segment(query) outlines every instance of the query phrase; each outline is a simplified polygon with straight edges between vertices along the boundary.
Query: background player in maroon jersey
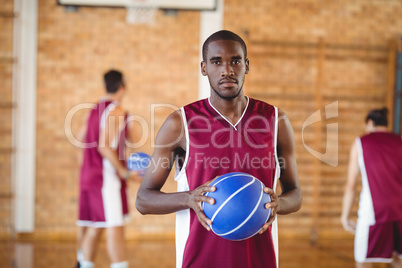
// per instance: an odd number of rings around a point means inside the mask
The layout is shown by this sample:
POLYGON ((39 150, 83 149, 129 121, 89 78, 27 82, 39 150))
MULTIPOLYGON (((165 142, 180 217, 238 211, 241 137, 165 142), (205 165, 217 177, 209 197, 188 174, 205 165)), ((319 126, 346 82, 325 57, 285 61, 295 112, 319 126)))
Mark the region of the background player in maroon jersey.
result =
POLYGON ((78 243, 84 257, 77 263, 77 267, 88 268, 94 267, 94 261, 97 247, 104 229, 107 228, 107 248, 112 268, 127 268, 124 234, 124 220, 128 213, 128 208, 126 192, 126 180, 142 181, 136 172, 132 172, 127 169, 124 161, 126 152, 125 144, 126 138, 130 139, 132 132, 127 124, 127 115, 120 103, 125 94, 126 89, 124 84, 123 75, 120 71, 110 70, 104 76, 106 95, 95 106, 90 112, 80 132, 85 144, 80 179, 79 219, 76 224, 80 226, 78 236, 78 243))
POLYGON ((301 190, 298 179, 294 148, 294 135, 289 120, 283 112, 268 104, 246 97, 243 91, 244 79, 249 70, 249 62, 245 42, 237 35, 228 31, 220 31, 208 37, 203 47, 203 60, 201 64, 201 73, 209 78, 211 97, 191 104, 169 115, 157 135, 155 149, 151 162, 137 195, 137 209, 143 214, 164 214, 177 212, 176 243, 176 259, 177 267, 239 267, 243 268, 276 267, 276 258, 271 233, 271 225, 277 214, 287 214, 299 210, 301 206, 301 190), (212 222, 205 215, 200 207, 202 202, 214 203, 214 199, 203 196, 204 193, 214 191, 214 187, 208 186, 209 182, 217 176, 232 171, 240 171, 250 173, 262 180, 267 187, 264 191, 271 195, 272 202, 265 205, 272 210, 271 218, 262 228, 260 234, 243 241, 229 241, 214 235, 208 226, 212 222), (275 164, 269 167, 253 168, 247 162, 243 167, 236 166, 235 157, 255 155, 262 157, 270 157, 276 161, 279 156, 284 164, 280 168, 275 164), (161 190, 178 156, 176 178, 178 182, 178 193, 165 193, 161 190), (275 181, 280 176, 282 192, 279 197, 275 192, 275 181), (213 168, 210 159, 222 166, 213 168), (197 127, 202 127, 205 122, 205 128, 198 132, 197 127), (158 165, 168 161, 169 165, 158 165), (257 123, 258 129, 252 124, 257 123), (266 122, 265 128, 260 127, 266 122), (219 162, 220 158, 226 161, 219 162))
POLYGON ((371 267, 374 262, 392 263, 394 267, 402 267, 402 159, 402 144, 401 137, 388 131, 387 126, 387 116, 388 110, 385 108, 380 110, 371 110, 366 119, 366 135, 356 139, 351 148, 347 183, 344 196, 341 220, 344 229, 355 234, 355 253, 356 267, 371 267), (361 173, 362 183, 362 188, 360 196, 357 225, 349 219, 352 206, 354 201, 359 178, 361 173))

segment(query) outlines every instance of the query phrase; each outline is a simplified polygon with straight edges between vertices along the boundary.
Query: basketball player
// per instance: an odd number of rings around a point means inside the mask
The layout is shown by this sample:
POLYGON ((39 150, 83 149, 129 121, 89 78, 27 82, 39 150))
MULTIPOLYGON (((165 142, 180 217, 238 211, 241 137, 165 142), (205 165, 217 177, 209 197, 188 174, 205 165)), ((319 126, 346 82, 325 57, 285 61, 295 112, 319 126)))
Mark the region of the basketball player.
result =
POLYGON ((277 267, 276 233, 271 233, 272 224, 277 214, 287 214, 299 210, 301 206, 301 190, 297 174, 294 147, 294 133, 286 115, 275 107, 266 103, 245 96, 243 90, 244 77, 249 71, 246 44, 238 35, 229 31, 220 31, 211 35, 203 44, 203 60, 201 64, 201 73, 209 78, 211 97, 190 104, 171 114, 163 124, 156 138, 156 144, 152 159, 138 192, 136 206, 141 214, 164 214, 177 212, 176 225, 176 267, 206 268, 237 267, 242 268, 277 267), (208 186, 212 179, 229 172, 243 172, 251 174, 262 181, 267 187, 263 190, 271 196, 272 202, 266 204, 266 208, 272 208, 272 213, 268 222, 263 225, 259 234, 243 241, 229 241, 210 232, 211 220, 206 217, 201 208, 202 202, 214 203, 214 199, 202 195, 207 192, 213 192, 215 187, 208 186), (161 189, 167 178, 176 159, 176 180, 178 184, 178 193, 163 193, 161 189), (279 197, 274 191, 277 178, 281 180, 282 193, 279 197))
POLYGON ((141 180, 137 173, 129 171, 124 164, 125 154, 125 139, 130 137, 129 129, 126 124, 127 116, 120 103, 126 91, 122 73, 112 69, 104 75, 106 91, 106 96, 100 100, 91 111, 81 133, 85 133, 85 146, 80 181, 79 218, 77 224, 80 228, 78 237, 83 255, 83 260, 79 261, 77 267, 88 268, 94 267, 94 261, 98 243, 105 227, 107 231, 107 248, 112 268, 128 268, 125 252, 124 229, 124 221, 128 213, 126 190, 126 180, 139 181, 141 180))
POLYGON ((387 116, 388 110, 385 108, 381 110, 371 110, 366 119, 366 135, 355 139, 351 149, 347 182, 343 202, 341 221, 344 229, 355 234, 355 254, 356 267, 372 267, 372 263, 392 263, 393 267, 402 267, 402 146, 401 136, 388 132, 387 127, 387 116), (359 179, 359 172, 362 179, 362 188, 360 196, 357 225, 349 219, 359 179))

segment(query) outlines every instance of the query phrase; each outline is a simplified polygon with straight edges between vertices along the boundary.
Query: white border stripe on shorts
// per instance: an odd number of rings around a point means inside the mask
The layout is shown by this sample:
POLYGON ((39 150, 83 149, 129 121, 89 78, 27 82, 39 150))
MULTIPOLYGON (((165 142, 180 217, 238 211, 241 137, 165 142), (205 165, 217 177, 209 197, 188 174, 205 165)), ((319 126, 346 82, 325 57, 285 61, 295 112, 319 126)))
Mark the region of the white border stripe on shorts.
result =
MULTIPOLYGON (((109 160, 103 158, 103 176, 102 195, 104 210, 104 214, 106 222, 107 227, 111 227, 120 226, 124 225, 124 220, 122 200, 121 191, 121 180, 117 175, 115 170, 109 160)), ((98 224, 102 225, 100 228, 104 226, 99 222, 98 224)))
POLYGON ((92 221, 78 220, 77 219, 76 224, 77 226, 84 227, 88 227, 92 226, 93 222, 92 221))
POLYGON ((369 186, 368 181, 363 154, 363 149, 360 138, 356 138, 356 143, 358 154, 358 162, 360 169, 362 180, 362 189, 360 195, 359 207, 358 212, 358 218, 356 228, 355 238, 354 245, 354 254, 356 262, 362 263, 365 262, 369 262, 367 255, 369 239, 369 229, 371 225, 375 224, 375 218, 372 198, 371 193, 369 186))

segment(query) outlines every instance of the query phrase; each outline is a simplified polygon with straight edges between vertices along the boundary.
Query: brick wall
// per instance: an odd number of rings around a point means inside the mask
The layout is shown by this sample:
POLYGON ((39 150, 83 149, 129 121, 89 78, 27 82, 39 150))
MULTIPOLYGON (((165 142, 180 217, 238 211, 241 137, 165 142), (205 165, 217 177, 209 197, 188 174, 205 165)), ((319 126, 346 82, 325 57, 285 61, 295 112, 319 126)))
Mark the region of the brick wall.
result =
MULTIPOLYGON (((76 155, 80 151, 69 143, 64 132, 65 118, 71 108, 80 103, 95 102, 104 94, 102 74, 110 68, 117 68, 124 72, 129 91, 122 105, 132 114, 138 115, 148 123, 147 130, 153 125, 157 130, 172 109, 162 108, 155 110, 156 116, 155 121, 151 121, 151 104, 164 103, 178 107, 195 99, 197 95, 198 73, 198 42, 199 14, 195 12, 181 12, 175 17, 164 16, 161 10, 156 15, 157 24, 153 25, 128 25, 125 20, 126 12, 125 8, 80 8, 77 12, 67 13, 64 7, 56 5, 55 0, 39 1, 38 80, 38 104, 37 177, 36 234, 61 233, 74 233, 77 210, 77 190, 79 166, 76 155)), ((132 184, 129 191, 132 219, 127 229, 128 236, 135 236, 142 233, 154 233, 173 232, 174 224, 174 215, 161 217, 149 216, 141 216, 136 212, 134 203, 138 185, 132 184)), ((80 111, 73 117, 72 124, 73 133, 76 133, 84 111, 80 111)), ((150 140, 155 138, 155 133, 149 133, 146 142, 139 150, 151 153, 150 140)), ((175 191, 175 184, 171 178, 165 190, 175 191)))
MULTIPOLYGON (((296 135, 298 168, 304 195, 303 208, 299 213, 279 218, 280 234, 292 236, 333 236, 342 233, 339 221, 341 202, 346 175, 348 152, 353 139, 363 131, 363 118, 369 109, 386 105, 389 97, 389 42, 402 34, 402 1, 317 1, 276 0, 272 1, 252 0, 248 1, 226 0, 224 10, 224 27, 240 34, 246 40, 249 49, 250 71, 246 78, 245 91, 249 96, 265 100, 279 107, 288 114, 296 135), (303 124, 310 115, 319 110, 324 115, 324 107, 338 101, 338 117, 317 123, 305 128, 303 145, 302 138, 303 124), (316 159, 306 149, 306 145, 324 154, 328 140, 328 149, 333 149, 337 139, 339 144, 338 165, 334 167, 316 159), (326 133, 326 123, 338 123, 338 132, 326 133)), ((67 140, 64 127, 66 117, 74 106, 81 103, 94 102, 103 94, 102 74, 110 68, 118 68, 126 74, 128 93, 122 105, 131 113, 139 115, 157 130, 172 109, 157 109, 155 120, 151 120, 151 104, 166 103, 178 107, 197 99, 199 63, 199 12, 178 12, 177 16, 166 16, 158 10, 155 25, 130 25, 125 22, 126 10, 122 8, 81 8, 76 12, 68 12, 54 0, 39 0, 37 131, 36 225, 35 236, 60 235, 74 236, 77 210, 78 178, 79 167, 77 156, 80 151, 67 140)), ((133 206, 138 185, 132 184, 129 191, 132 219, 127 228, 128 237, 140 237, 174 232, 174 215, 160 216, 140 216, 133 206)), ((0 53, 10 55, 12 24, 0 22, 1 34, 0 53)), ((11 67, 2 61, 0 75, 6 82, 1 92, 11 92, 11 67)), ((2 175, 1 180, 2 189, 9 187, 9 179, 3 179, 9 173, 9 158, 1 154, 2 175)), ((73 117, 71 128, 76 134, 84 113, 80 111, 73 117)), ((140 150, 151 153, 151 133, 140 150)), ((176 186, 171 176, 164 190, 173 192, 176 186)), ((2 137, 8 128, 1 124, 2 137)), ((9 213, 1 206, 0 214, 9 213)), ((1 226, 8 224, 3 216, 1 226)), ((8 233, 2 226, 0 233, 8 233)), ((5 122, 10 122, 4 111, 5 122)))
POLYGON ((12 101, 12 80, 13 58, 13 1, 0 0, 0 79, 1 83, 0 116, 0 137, 0 197, 0 237, 10 235, 12 230, 11 212, 12 204, 11 167, 12 145, 11 141, 12 117, 12 112, 13 108, 12 101))

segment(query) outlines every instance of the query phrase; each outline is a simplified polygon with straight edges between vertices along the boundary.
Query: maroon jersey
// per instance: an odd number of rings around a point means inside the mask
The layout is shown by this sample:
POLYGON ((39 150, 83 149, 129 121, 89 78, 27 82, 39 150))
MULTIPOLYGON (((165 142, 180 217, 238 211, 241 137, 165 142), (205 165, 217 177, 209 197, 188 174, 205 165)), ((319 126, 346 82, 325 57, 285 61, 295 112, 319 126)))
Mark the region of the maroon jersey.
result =
MULTIPOLYGON (((279 173, 278 161, 276 151, 277 125, 277 109, 269 104, 249 98, 242 116, 236 124, 231 123, 212 106, 208 98, 188 105, 182 108, 182 112, 187 144, 185 160, 180 170, 175 172, 179 191, 192 190, 218 176, 231 172, 242 172, 249 173, 263 182, 265 186, 273 188, 279 173)), ((196 214, 191 210, 177 212, 176 236, 177 240, 177 267, 224 267, 241 268, 276 267, 276 254, 270 228, 267 232, 242 241, 229 241, 205 230, 203 226, 199 223, 196 214)))
MULTIPOLYGON (((86 148, 84 150, 83 164, 81 169, 80 184, 79 217, 77 224, 81 226, 108 227, 124 225, 124 218, 128 213, 128 207, 126 189, 126 182, 120 178, 110 161, 102 156, 98 151, 98 146, 105 146, 103 141, 99 140, 101 129, 105 127, 107 123, 109 113, 118 104, 107 100, 98 102, 90 113, 87 124, 87 131, 85 139, 86 148)), ((124 164, 124 158, 125 138, 128 130, 125 126, 119 130, 119 134, 115 138, 110 145, 118 152, 119 158, 124 164)))
POLYGON ((378 223, 402 220, 402 142, 401 137, 395 134, 387 132, 375 132, 364 136, 357 140, 358 144, 360 139, 359 154, 359 163, 362 174, 363 186, 361 194, 361 199, 359 207, 359 217, 367 217, 366 213, 372 216, 366 219, 372 223, 378 223))
MULTIPOLYGON (((87 131, 85 139, 86 148, 84 150, 84 156, 81 171, 81 189, 94 188, 92 187, 102 188, 103 166, 103 158, 98 151, 98 146, 102 146, 102 141, 99 141, 100 129, 104 127, 110 111, 115 107, 116 103, 111 102, 109 99, 105 101, 101 101, 94 107, 90 113, 87 124, 87 131)), ((122 162, 124 163, 124 143, 127 130, 126 128, 120 132, 119 142, 116 149, 122 162)))

